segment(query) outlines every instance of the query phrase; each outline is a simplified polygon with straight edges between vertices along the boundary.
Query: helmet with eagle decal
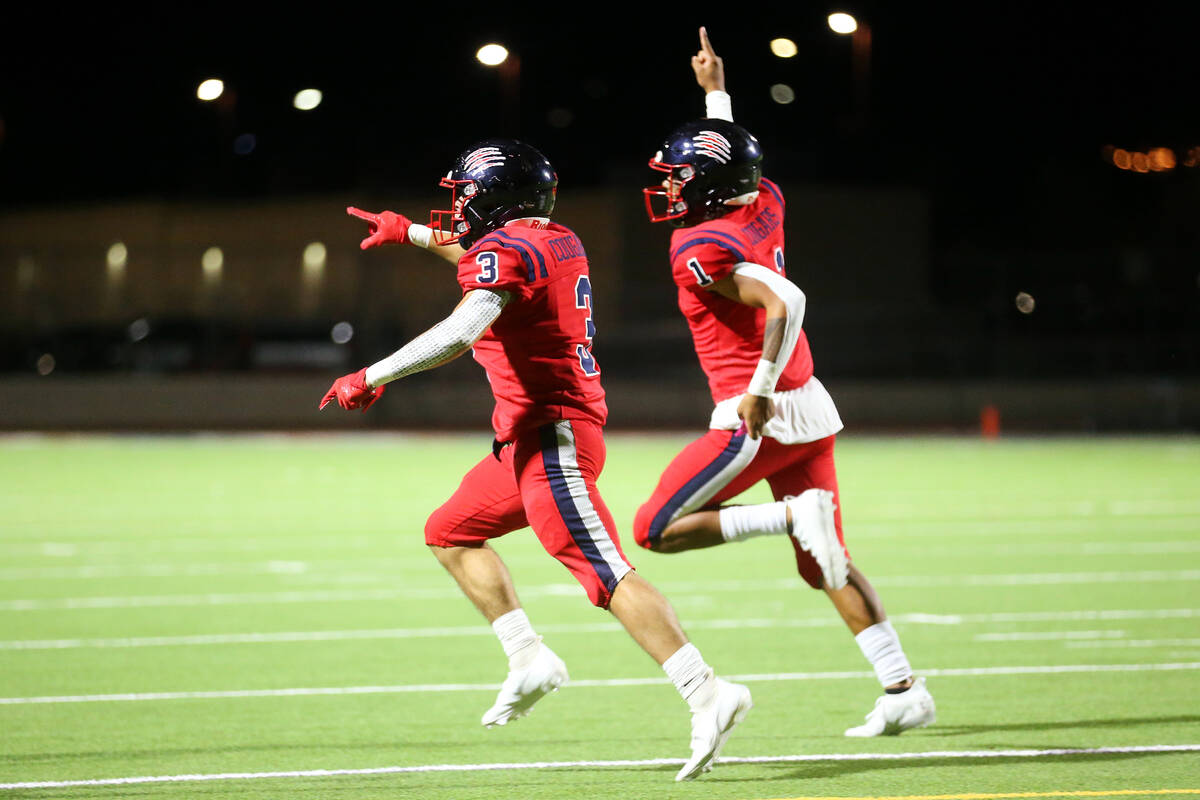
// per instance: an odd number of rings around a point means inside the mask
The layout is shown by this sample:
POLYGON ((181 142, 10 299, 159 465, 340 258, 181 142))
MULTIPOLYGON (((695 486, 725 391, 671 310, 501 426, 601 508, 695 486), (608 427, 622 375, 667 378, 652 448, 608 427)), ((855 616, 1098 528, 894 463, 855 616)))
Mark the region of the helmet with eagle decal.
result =
POLYGON ((438 184, 451 190, 450 209, 431 211, 430 223, 436 245, 458 243, 468 249, 481 237, 514 219, 535 216, 549 216, 555 204, 557 176, 548 159, 534 147, 514 139, 494 138, 477 142, 460 155, 447 175, 438 184))
POLYGON ((649 163, 650 168, 667 175, 660 185, 647 187, 643 190, 648 216, 652 222, 669 221, 680 228, 720 217, 730 212, 738 199, 752 199, 762 177, 762 151, 757 139, 742 127, 721 119, 707 118, 684 124, 671 133, 649 163))

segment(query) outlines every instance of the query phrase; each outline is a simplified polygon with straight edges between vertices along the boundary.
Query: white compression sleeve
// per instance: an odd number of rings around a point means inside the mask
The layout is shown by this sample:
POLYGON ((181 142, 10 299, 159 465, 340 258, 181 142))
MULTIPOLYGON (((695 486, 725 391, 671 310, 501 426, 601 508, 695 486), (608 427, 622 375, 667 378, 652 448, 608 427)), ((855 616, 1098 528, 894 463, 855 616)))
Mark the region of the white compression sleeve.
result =
POLYGON ((498 317, 511 296, 507 291, 477 290, 470 292, 450 316, 415 338, 395 353, 367 368, 366 383, 373 388, 413 373, 434 367, 459 354, 473 345, 498 317))
POLYGON ((806 304, 805 295, 795 284, 775 271, 754 263, 742 262, 735 266, 734 272, 762 282, 783 301, 787 308, 787 321, 780 350, 774 361, 761 360, 748 389, 749 393, 767 396, 773 391, 779 376, 788 363, 801 331, 806 304))
POLYGON ((733 122, 731 106, 731 97, 726 91, 716 90, 707 93, 705 98, 706 108, 706 116, 710 118, 722 119, 729 122, 733 122))

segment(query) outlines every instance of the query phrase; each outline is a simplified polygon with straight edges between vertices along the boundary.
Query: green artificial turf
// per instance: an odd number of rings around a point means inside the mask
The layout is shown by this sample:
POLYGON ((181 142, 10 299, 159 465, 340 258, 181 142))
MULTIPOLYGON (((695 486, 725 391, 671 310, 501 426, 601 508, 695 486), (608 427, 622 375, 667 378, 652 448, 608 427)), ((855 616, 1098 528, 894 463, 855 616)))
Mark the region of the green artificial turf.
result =
MULTIPOLYGON (((938 723, 897 737, 852 740, 841 735, 870 709, 880 690, 854 642, 823 595, 800 585, 787 542, 771 537, 672 556, 641 551, 629 533, 634 513, 686 436, 610 433, 608 463, 600 483, 634 565, 671 600, 691 638, 721 675, 738 677, 752 689, 756 706, 723 751, 727 761, 693 784, 673 783, 690 737, 686 707, 655 665, 606 612, 592 608, 566 571, 542 551, 528 529, 497 541, 533 624, 568 664, 573 682, 511 726, 486 731, 478 723, 506 669, 494 634, 422 544, 424 520, 490 446, 487 435, 76 437, 13 436, 0 439, 0 786, 0 797, 577 798, 735 798, 976 796, 1185 796, 1200 793, 1200 750, 1145 749, 1200 744, 1200 440, 1193 438, 840 438, 837 453, 847 543, 856 562, 878 589, 912 662, 937 699, 938 723), (9 785, 146 777, 175 778, 170 782, 13 788, 9 785), (276 773, 300 775, 206 779, 218 775, 276 773)), ((769 499, 760 485, 741 500, 769 499)))

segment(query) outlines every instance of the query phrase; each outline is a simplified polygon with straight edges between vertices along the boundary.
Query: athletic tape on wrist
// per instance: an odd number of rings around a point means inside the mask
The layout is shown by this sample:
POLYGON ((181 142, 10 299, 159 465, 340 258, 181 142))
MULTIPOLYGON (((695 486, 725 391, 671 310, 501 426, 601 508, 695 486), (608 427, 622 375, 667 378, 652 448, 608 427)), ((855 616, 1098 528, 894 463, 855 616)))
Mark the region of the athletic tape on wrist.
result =
POLYGON ((410 225, 407 233, 409 241, 415 245, 424 248, 428 248, 432 240, 432 229, 422 224, 414 223, 410 225))
POLYGON ((747 388, 747 393, 759 396, 770 397, 774 392, 780 370, 775 362, 764 359, 760 359, 747 388))
POLYGON ((707 117, 712 118, 721 119, 729 122, 733 122, 731 106, 731 98, 729 94, 721 90, 715 90, 706 94, 705 100, 707 117))

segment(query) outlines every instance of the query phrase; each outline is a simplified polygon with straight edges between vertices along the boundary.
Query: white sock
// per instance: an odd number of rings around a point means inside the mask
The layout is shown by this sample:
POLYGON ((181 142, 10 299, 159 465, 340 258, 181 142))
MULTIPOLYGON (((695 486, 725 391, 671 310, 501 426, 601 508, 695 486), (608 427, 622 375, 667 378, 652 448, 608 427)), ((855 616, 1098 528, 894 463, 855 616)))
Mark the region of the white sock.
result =
POLYGON ((705 662, 698 649, 689 642, 679 649, 663 663, 662 667, 692 711, 698 710, 708 704, 716 694, 716 681, 714 672, 705 662))
POLYGON ((499 617, 491 624, 509 660, 510 670, 522 669, 531 663, 538 650, 541 639, 535 632, 523 609, 518 608, 499 617))
POLYGON ((903 650, 898 636, 890 622, 886 620, 862 630, 855 638, 867 660, 871 663, 882 686, 886 687, 904 681, 912 676, 912 669, 903 650))
POLYGON ((787 521, 787 506, 783 501, 763 504, 744 506, 729 506, 719 510, 721 533, 726 542, 740 541, 756 536, 771 534, 786 534, 790 533, 787 521))

